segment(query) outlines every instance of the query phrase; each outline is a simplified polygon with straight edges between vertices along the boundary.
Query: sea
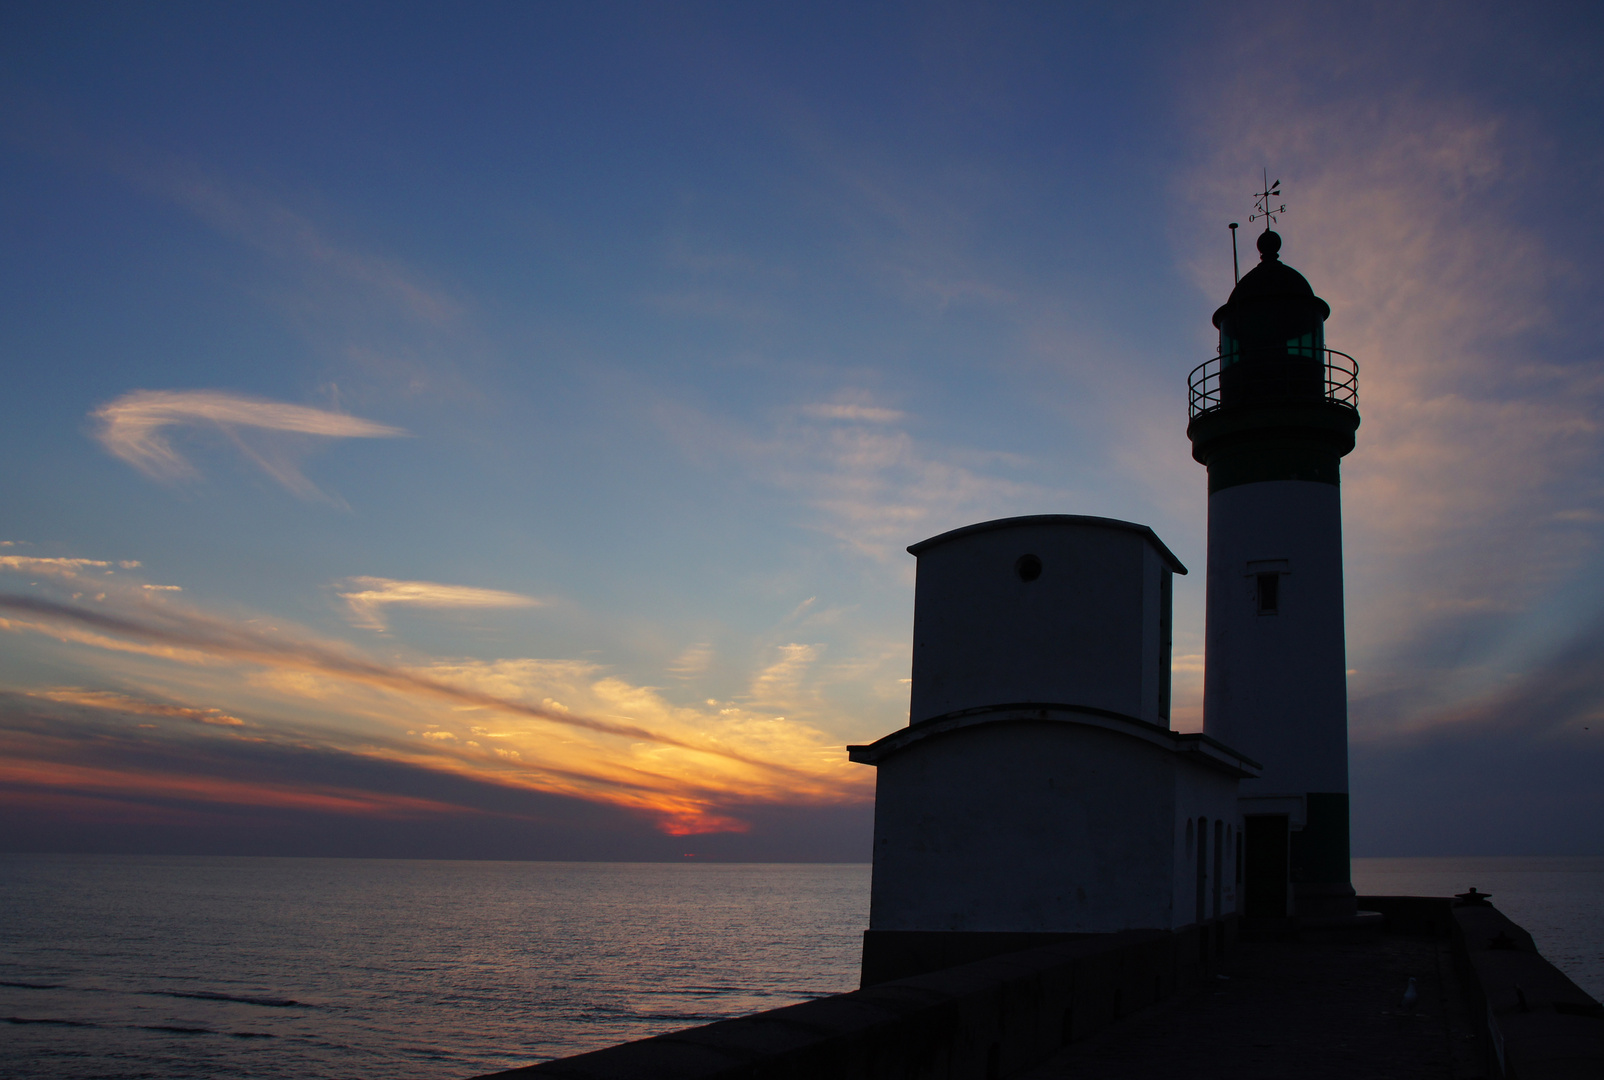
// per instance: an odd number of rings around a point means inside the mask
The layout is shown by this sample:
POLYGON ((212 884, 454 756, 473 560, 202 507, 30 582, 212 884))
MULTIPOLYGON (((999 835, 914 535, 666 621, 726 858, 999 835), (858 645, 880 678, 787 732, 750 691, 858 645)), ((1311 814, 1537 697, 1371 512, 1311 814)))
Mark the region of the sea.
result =
MULTIPOLYGON (((174 857, 0 855, 0 1072, 10 1078, 333 1078, 455 1080, 854 989, 871 875, 865 864, 572 863, 174 857)), ((1355 887, 1364 894, 1449 895, 1475 885, 1534 936, 1542 952, 1597 998, 1604 998, 1604 858, 1355 859, 1355 887)))

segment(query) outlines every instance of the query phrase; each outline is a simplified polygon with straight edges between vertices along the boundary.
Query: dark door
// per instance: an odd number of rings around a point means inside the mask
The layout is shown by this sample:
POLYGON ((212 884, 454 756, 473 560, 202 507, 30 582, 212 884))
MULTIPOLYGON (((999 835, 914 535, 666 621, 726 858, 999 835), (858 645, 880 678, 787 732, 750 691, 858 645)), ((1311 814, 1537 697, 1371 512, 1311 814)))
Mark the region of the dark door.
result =
POLYGON ((1253 815, 1245 818, 1244 916, 1252 919, 1286 917, 1289 873, 1289 837, 1288 818, 1284 815, 1253 815))

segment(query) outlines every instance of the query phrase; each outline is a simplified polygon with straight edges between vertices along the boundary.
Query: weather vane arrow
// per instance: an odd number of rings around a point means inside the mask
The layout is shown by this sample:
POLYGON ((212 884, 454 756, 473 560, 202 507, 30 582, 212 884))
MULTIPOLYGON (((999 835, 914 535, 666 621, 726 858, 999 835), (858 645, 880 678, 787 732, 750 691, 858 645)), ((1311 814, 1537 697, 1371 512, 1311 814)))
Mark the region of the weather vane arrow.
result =
POLYGON ((1254 213, 1247 218, 1250 223, 1260 219, 1264 219, 1266 231, 1276 221, 1277 216, 1286 212, 1286 205, 1282 203, 1277 205, 1272 201, 1281 198, 1280 179, 1271 184, 1268 180, 1267 168, 1263 171, 1264 181, 1264 189, 1255 194, 1254 213))

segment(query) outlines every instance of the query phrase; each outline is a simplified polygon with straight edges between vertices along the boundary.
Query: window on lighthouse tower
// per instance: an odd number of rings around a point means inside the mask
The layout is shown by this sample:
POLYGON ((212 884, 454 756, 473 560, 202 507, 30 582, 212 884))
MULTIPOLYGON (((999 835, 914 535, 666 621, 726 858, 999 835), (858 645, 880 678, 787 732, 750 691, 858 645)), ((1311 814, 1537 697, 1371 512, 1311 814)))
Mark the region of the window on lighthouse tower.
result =
POLYGON ((1261 572, 1256 575, 1256 591, 1257 613, 1261 615, 1276 615, 1279 610, 1279 590, 1280 574, 1275 572, 1261 572))

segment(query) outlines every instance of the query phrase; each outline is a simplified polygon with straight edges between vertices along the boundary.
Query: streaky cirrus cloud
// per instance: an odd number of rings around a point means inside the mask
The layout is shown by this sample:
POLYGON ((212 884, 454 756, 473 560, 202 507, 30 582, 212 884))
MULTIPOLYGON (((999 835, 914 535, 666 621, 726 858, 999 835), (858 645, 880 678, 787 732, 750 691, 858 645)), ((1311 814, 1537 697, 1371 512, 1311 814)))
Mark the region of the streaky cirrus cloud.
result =
POLYGON ((328 499, 300 470, 294 446, 281 440, 297 437, 342 438, 404 437, 406 430, 343 413, 216 390, 134 390, 98 408, 90 416, 99 423, 95 436, 109 452, 153 479, 170 482, 198 477, 198 469, 170 442, 174 428, 204 428, 222 433, 242 454, 290 492, 305 499, 328 499))
POLYGON ((874 423, 895 423, 904 419, 906 414, 898 410, 862 404, 836 403, 834 404, 815 404, 804 406, 802 410, 804 414, 817 419, 852 421, 874 423))
POLYGON ((171 162, 148 166, 125 161, 122 170, 151 189, 184 206, 214 228, 268 254, 322 269, 336 277, 388 301, 419 321, 441 326, 460 315, 463 306, 455 299, 422 281, 417 275, 394 260, 336 242, 306 216, 259 190, 171 162))
POLYGON ((5 555, 0 557, 0 569, 45 577, 69 580, 81 577, 83 571, 94 568, 107 572, 112 565, 110 561, 81 558, 19 556, 5 555))
POLYGON ((0 597, 0 629, 106 651, 127 659, 122 674, 156 688, 141 700, 120 691, 51 688, 34 699, 143 717, 186 720, 270 738, 330 742, 349 752, 496 784, 625 807, 671 835, 743 832, 753 806, 852 806, 866 799, 869 778, 847 762, 839 744, 805 722, 768 715, 760 705, 708 702, 710 708, 674 705, 650 687, 634 686, 591 662, 554 660, 432 661, 408 668, 369 660, 341 647, 248 622, 218 619, 129 587, 101 594, 93 608, 30 597, 0 597), (239 710, 242 701, 259 720, 235 728, 222 719, 239 710))
POLYGON ((421 581, 400 580, 369 576, 356 576, 341 580, 338 585, 349 590, 336 593, 348 606, 352 622, 361 627, 381 631, 387 629, 386 609, 395 606, 435 609, 484 609, 537 607, 544 603, 539 599, 508 591, 421 581))
POLYGON ((382 855, 413 858, 638 859, 680 858, 686 832, 695 832, 697 853, 727 859, 863 859, 869 804, 730 802, 747 828, 717 832, 666 830, 660 816, 620 802, 558 794, 483 771, 445 770, 433 764, 374 754, 361 745, 256 727, 244 738, 239 729, 203 728, 112 707, 109 698, 71 704, 0 690, 0 831, 10 851, 109 850, 175 854, 382 855))
POLYGON ((977 450, 918 439, 907 430, 907 414, 854 395, 844 402, 805 405, 787 412, 770 432, 756 431, 687 406, 663 401, 656 409, 656 421, 686 455, 712 469, 732 463, 774 488, 796 493, 813 511, 802 524, 830 536, 847 548, 882 564, 891 563, 912 574, 903 552, 908 543, 971 521, 1023 512, 1051 503, 1059 494, 1017 478, 1026 460, 1015 454, 977 450))
POLYGON ((566 711, 506 699, 373 661, 310 641, 279 637, 195 613, 168 610, 147 612, 144 618, 110 613, 34 597, 0 594, 0 610, 90 629, 105 634, 277 666, 290 666, 400 691, 426 694, 456 703, 527 715, 562 725, 644 740, 722 757, 778 771, 791 771, 783 764, 755 759, 709 740, 693 741, 680 739, 633 724, 573 714, 566 711))
POLYGON ((711 643, 702 642, 690 645, 677 656, 668 666, 666 670, 677 678, 689 678, 703 674, 707 671, 714 658, 714 650, 711 643))
POLYGON ((60 703, 99 709, 111 709, 135 715, 185 719, 203 724, 225 727, 245 726, 245 721, 216 708, 201 708, 151 701, 116 692, 67 687, 42 690, 26 692, 26 696, 40 698, 60 703))

